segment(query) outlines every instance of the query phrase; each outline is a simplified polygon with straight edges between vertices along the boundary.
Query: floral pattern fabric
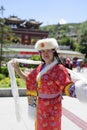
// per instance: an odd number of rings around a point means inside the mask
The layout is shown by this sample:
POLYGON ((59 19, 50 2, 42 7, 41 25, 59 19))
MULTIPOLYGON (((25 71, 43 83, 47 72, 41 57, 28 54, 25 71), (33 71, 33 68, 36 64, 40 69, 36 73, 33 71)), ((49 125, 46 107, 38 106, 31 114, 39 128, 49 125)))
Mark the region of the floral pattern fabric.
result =
MULTIPOLYGON (((27 87, 27 91, 29 95, 38 96, 38 93, 45 94, 57 94, 59 92, 65 93, 65 88, 66 90, 67 85, 71 84, 71 82, 67 71, 63 65, 59 64, 60 65, 55 64, 54 66, 50 68, 45 72, 41 75, 39 77, 37 81, 36 80, 37 76, 41 69, 42 65, 41 65, 34 70, 29 74, 27 79, 26 82, 27 87)), ((38 97, 37 104, 37 108, 36 106, 37 111, 36 124, 36 129, 34 130, 61 130, 61 122, 62 108, 61 99, 62 101, 61 95, 54 98, 46 98, 44 99, 40 97, 38 97)))

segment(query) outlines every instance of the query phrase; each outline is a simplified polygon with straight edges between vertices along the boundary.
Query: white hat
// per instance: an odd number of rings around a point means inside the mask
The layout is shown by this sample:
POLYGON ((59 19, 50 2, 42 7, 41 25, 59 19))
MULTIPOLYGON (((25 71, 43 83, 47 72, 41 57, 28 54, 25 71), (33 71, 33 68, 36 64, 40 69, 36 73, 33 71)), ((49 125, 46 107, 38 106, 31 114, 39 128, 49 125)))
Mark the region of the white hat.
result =
POLYGON ((47 39, 42 39, 37 41, 35 45, 35 49, 39 50, 52 49, 56 49, 57 51, 58 47, 58 44, 56 39, 54 38, 45 38, 47 39))

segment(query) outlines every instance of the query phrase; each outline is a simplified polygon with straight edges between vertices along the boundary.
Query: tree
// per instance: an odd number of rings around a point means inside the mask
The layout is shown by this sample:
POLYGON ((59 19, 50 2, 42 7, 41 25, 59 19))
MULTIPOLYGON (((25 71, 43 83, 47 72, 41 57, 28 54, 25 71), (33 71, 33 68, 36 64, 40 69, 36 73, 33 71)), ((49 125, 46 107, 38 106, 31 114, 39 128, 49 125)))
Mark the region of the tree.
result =
POLYGON ((0 19, 0 73, 1 71, 1 66, 3 58, 2 56, 3 52, 3 45, 9 43, 10 43, 12 35, 14 35, 12 33, 12 29, 4 24, 5 22, 5 20, 1 18, 0 19))
POLYGON ((85 55, 87 59, 87 21, 83 22, 80 26, 80 47, 81 45, 80 51, 85 54, 85 55))

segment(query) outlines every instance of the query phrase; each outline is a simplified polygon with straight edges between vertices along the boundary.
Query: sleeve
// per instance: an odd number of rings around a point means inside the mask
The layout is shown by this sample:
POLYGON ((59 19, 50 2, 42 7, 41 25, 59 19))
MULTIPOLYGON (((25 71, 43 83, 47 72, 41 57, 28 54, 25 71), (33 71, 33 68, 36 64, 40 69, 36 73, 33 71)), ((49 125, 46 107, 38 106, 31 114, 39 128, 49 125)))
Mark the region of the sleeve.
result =
POLYGON ((35 69, 33 70, 29 73, 27 78, 26 81, 26 94, 29 96, 37 96, 37 81, 36 83, 37 70, 35 69))
POLYGON ((75 86, 75 90, 76 96, 78 99, 78 100, 82 102, 87 103, 87 82, 86 82, 82 80, 78 80, 77 82, 76 80, 75 86))
POLYGON ((61 66, 61 71, 58 73, 60 74, 59 81, 61 82, 61 86, 63 94, 67 95, 68 96, 78 98, 79 101, 87 103, 87 81, 85 80, 80 80, 80 79, 75 82, 74 82, 69 78, 68 71, 66 70, 67 69, 61 66))
POLYGON ((75 88, 74 83, 71 79, 71 77, 67 70, 64 66, 61 65, 59 71, 59 81, 62 83, 60 84, 63 94, 68 95, 66 96, 76 97, 75 92, 75 88))
POLYGON ((74 83, 76 84, 73 84, 69 87, 68 92, 69 92, 69 96, 78 98, 79 101, 85 103, 87 103, 87 82, 81 81, 83 80, 79 80, 74 83))
POLYGON ((72 84, 67 85, 65 89, 65 94, 68 96, 76 98, 75 88, 75 84, 72 83, 72 84))

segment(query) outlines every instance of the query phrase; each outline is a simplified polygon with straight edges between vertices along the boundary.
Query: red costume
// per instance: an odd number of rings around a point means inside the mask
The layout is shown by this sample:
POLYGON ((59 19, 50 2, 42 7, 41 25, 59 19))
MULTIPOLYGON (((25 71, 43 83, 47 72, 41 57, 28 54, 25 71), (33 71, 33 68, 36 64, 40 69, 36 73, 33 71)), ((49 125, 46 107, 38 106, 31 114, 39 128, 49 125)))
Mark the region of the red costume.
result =
MULTIPOLYGON (((36 130, 61 130, 61 125, 62 107, 62 102, 61 104, 62 98, 62 94, 65 94, 69 96, 76 97, 76 96, 83 101, 86 99, 87 99, 87 94, 85 90, 84 88, 83 90, 83 84, 87 91, 87 84, 82 82, 78 82, 74 84, 71 82, 70 77, 67 70, 66 69, 62 64, 58 64, 61 63, 57 53, 58 45, 57 40, 53 38, 47 38, 45 39, 38 40, 35 46, 35 50, 36 48, 40 53, 40 55, 45 64, 42 64, 35 69, 31 71, 28 75, 28 76, 21 72, 16 65, 17 64, 14 64, 14 60, 13 61, 13 65, 15 69, 18 73, 25 81, 26 78, 27 94, 28 96, 32 96, 37 97, 37 103, 35 102, 37 106, 36 105, 37 110, 36 121, 36 130), (54 61, 52 60, 55 59, 54 61)), ((14 97, 17 110, 18 112, 18 91, 15 78, 12 74, 11 76, 12 81, 11 79, 12 92, 14 97)), ((10 71, 10 75, 12 71, 13 75, 14 74, 14 70, 9 65, 10 71)), ((15 60, 16 61, 20 62, 19 59, 17 60, 15 60)), ((25 61, 24 62, 25 64, 25 61)))
POLYGON ((26 79, 27 89, 27 95, 35 96, 39 97, 37 99, 37 105, 36 110, 37 108, 36 125, 36 130, 61 130, 61 124, 62 106, 61 101, 62 97, 62 93, 68 95, 69 95, 68 89, 72 83, 70 80, 68 73, 64 66, 61 64, 56 64, 58 63, 54 61, 49 65, 47 67, 43 68, 43 64, 38 67, 31 72, 28 76, 27 81, 26 79))

